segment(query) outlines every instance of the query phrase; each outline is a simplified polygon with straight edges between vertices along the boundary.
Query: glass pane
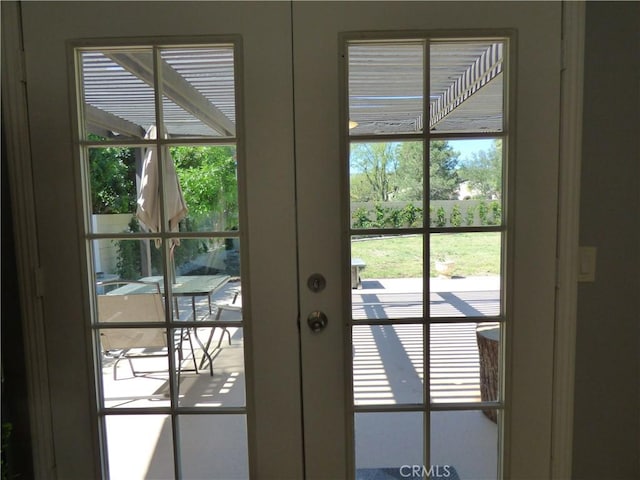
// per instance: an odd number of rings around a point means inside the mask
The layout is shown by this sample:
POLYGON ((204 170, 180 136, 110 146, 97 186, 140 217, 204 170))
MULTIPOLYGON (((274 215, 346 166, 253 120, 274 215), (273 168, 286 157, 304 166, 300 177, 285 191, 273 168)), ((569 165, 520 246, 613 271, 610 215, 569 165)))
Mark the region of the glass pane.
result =
POLYGON ((502 213, 502 140, 497 139, 432 141, 430 145, 430 226, 438 228, 450 228, 476 226, 494 226, 503 224, 502 213))
POLYGON ((430 141, 429 164, 429 173, 430 177, 429 182, 430 216, 430 222, 431 226, 445 226, 449 218, 448 216, 443 220, 441 215, 437 218, 438 222, 434 224, 434 201, 450 201, 456 198, 461 180, 459 174, 458 161, 458 154, 449 141, 438 140, 430 141))
MULTIPOLYGON (((235 146, 180 146, 171 148, 167 161, 168 168, 164 178, 165 210, 172 231, 178 231, 178 221, 182 231, 225 231, 238 229, 238 188, 235 146)), ((153 180, 159 177, 149 169, 158 169, 152 162, 156 162, 155 148, 109 148, 89 148, 89 173, 92 213, 90 225, 93 233, 115 233, 145 231, 157 232, 160 228, 159 219, 160 205, 157 184, 153 180), (145 159, 137 163, 136 158, 145 159)))
POLYGON ((109 472, 109 479, 141 479, 145 478, 164 479, 174 479, 174 473, 171 420, 168 415, 110 415, 105 418, 107 442, 107 449, 109 472))
POLYGON ((164 329, 126 329, 103 329, 99 331, 101 350, 101 365, 104 401, 104 406, 108 408, 139 408, 168 407, 170 402, 168 364, 168 351, 166 345, 166 334, 164 329))
POLYGON ((480 479, 486 480, 497 479, 498 451, 498 429, 497 424, 488 419, 481 411, 444 411, 431 413, 431 464, 441 466, 441 472, 447 471, 449 475, 443 473, 441 477, 430 477, 433 478, 480 479))
POLYGON ((84 98, 84 121, 89 140, 101 140, 131 138, 144 138, 145 130, 150 126, 156 124, 153 86, 154 80, 151 49, 137 49, 115 50, 83 51, 81 55, 82 83, 84 98))
POLYGON ((353 229, 372 228, 402 228, 423 226, 422 209, 424 193, 424 156, 421 142, 395 142, 391 143, 377 142, 375 143, 352 143, 350 154, 350 178, 351 224, 353 229))
POLYGON ((352 315, 355 320, 376 319, 423 318, 423 235, 408 235, 406 236, 376 236, 352 237, 351 249, 352 315))
MULTIPOLYGON (((244 350, 244 330, 239 326, 229 326, 226 324, 217 326, 206 326, 181 330, 187 341, 183 343, 184 361, 183 365, 191 371, 182 370, 179 389, 180 407, 242 407, 246 405, 244 350), (195 366, 198 370, 194 373, 192 360, 195 360, 195 366)), ((226 315, 221 321, 227 321, 226 315)))
POLYGON ((430 395, 432 403, 463 403, 485 401, 496 401, 498 397, 499 373, 499 353, 500 327, 498 323, 477 323, 432 324, 430 328, 430 395))
POLYGON ((238 188, 236 154, 235 146, 185 146, 170 147, 170 154, 174 163, 187 215, 181 222, 181 231, 224 231, 237 230, 239 226, 238 205, 238 188))
POLYGON ((206 479, 249 479, 247 431, 245 415, 181 415, 179 419, 180 446, 182 474, 183 479, 201 480, 206 479))
POLYGON ((349 129, 351 135, 413 133, 423 131, 424 72, 424 46, 423 42, 403 43, 399 42, 379 43, 353 43, 348 46, 349 129))
POLYGON ((423 403, 424 358, 423 325, 359 325, 353 327, 353 376, 354 404, 361 405, 406 404, 423 403))
POLYGON ((216 47, 168 49, 162 50, 161 54, 163 105, 164 124, 168 134, 172 137, 234 137, 236 133, 235 117, 234 51, 232 46, 218 46, 216 47))
MULTIPOLYGON (((489 201, 502 199, 503 139, 483 139, 451 140, 449 144, 458 155, 459 176, 462 181, 458 195, 459 200, 482 200, 489 201)), ((477 219, 475 224, 486 225, 493 225, 500 224, 500 217, 489 216, 485 218, 477 219)))
POLYGON ((238 236, 224 238, 198 238, 180 239, 173 248, 172 260, 175 264, 175 275, 188 277, 195 276, 220 275, 231 276, 235 281, 240 274, 240 245, 238 236))
POLYGON ((91 231, 95 233, 118 233, 132 231, 132 223, 136 208, 136 148, 109 147, 107 148, 88 148, 88 166, 91 208, 91 219, 90 223, 91 231))
POLYGON ((113 285, 109 282, 118 281, 131 281, 154 275, 162 278, 162 264, 161 251, 154 240, 102 239, 91 241, 92 247, 93 264, 96 272, 97 294, 105 293, 111 289, 121 285, 113 285))
POLYGON ((486 41, 463 41, 449 42, 433 42, 430 47, 430 119, 429 126, 432 132, 497 132, 503 130, 503 80, 504 42, 486 41))
POLYGON ((354 418, 355 432, 356 480, 370 480, 390 478, 423 478, 422 474, 413 476, 413 466, 420 468, 425 465, 424 454, 424 417, 422 412, 396 412, 392 413, 356 413, 354 418))
POLYGON ((497 316, 501 314, 500 266, 501 262, 501 232, 474 232, 472 233, 456 233, 432 234, 430 245, 431 250, 430 259, 430 316, 435 317, 474 317, 497 316))

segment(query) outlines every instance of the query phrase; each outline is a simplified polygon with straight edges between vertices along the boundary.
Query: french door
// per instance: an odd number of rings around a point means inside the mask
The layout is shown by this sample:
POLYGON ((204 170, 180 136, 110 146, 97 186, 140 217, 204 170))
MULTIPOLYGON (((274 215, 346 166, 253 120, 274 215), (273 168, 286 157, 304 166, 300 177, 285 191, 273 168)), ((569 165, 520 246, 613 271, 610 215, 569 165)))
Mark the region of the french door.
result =
MULTIPOLYGON (((308 478, 341 478, 345 463, 362 478, 382 471, 411 478, 428 473, 431 477, 490 478, 501 474, 508 478, 547 476, 548 469, 551 355, 555 218, 554 186, 557 165, 559 5, 410 3, 392 7, 390 3, 322 5, 294 3, 294 59, 300 311, 303 324, 310 312, 323 311, 329 321, 322 333, 301 329, 304 415, 305 435, 305 457, 308 478), (445 193, 444 180, 437 171, 448 144, 456 149, 483 139, 501 151, 502 190, 469 197, 483 197, 475 212, 499 203, 502 216, 491 220, 468 217, 463 192, 445 193), (480 361, 480 390, 487 389, 487 345, 499 338, 497 391, 471 398, 468 368, 480 361), (492 248, 476 242, 483 238, 500 245, 493 255, 494 275, 476 274, 465 262, 462 243, 477 261, 492 248), (451 279, 433 270, 440 254, 459 264, 451 279), (305 282, 316 271, 326 275, 326 289, 316 293, 305 282), (485 400, 497 400, 493 425, 480 411, 485 400), (363 190, 363 186, 378 187, 379 196, 363 190), (324 385, 345 385, 340 394, 324 385), (413 207, 422 208, 423 218, 415 219, 413 207), (416 168, 408 169, 411 158, 417 158, 416 168), (542 39, 540 31, 554 31, 542 39)), ((472 179, 460 161, 460 175, 472 179)))
MULTIPOLYGON (((227 478, 369 478, 386 473, 401 478, 518 478, 547 476, 550 458, 560 66, 560 3, 330 2, 101 2, 89 3, 25 2, 22 11, 39 247, 44 275, 44 317, 56 463, 59 478, 91 478, 118 469, 112 457, 137 448, 155 434, 144 478, 227 478), (237 212, 220 223, 192 229, 170 225, 166 189, 169 170, 161 166, 161 225, 156 232, 100 229, 92 221, 89 152, 111 149, 155 150, 161 158, 177 158, 188 148, 230 149, 236 169, 237 212), (220 329, 221 350, 193 355, 204 368, 195 373, 180 372, 186 343, 169 346, 162 386, 137 397, 127 390, 127 406, 114 405, 124 381, 112 379, 99 338, 104 326, 97 317, 98 242, 147 244, 159 237, 158 272, 139 266, 138 278, 160 273, 165 291, 165 338, 183 340, 183 327, 200 352, 216 325, 230 328, 229 344, 243 347, 230 358, 220 329), (208 271, 239 277, 242 319, 216 324, 213 317, 184 319, 173 276, 175 239, 206 256, 208 271), (105 125, 114 118, 87 107, 90 82, 104 60, 107 70, 126 70, 149 89, 150 118, 139 133, 122 128, 117 136, 88 137, 87 125, 105 125), (231 57, 232 102, 204 111, 194 106, 200 83, 189 67, 205 61, 224 63, 231 57), (179 130, 180 108, 189 112, 202 131, 179 130), (228 251, 235 240, 240 244, 240 270, 230 273, 228 251), (440 256, 457 264, 453 273, 431 271, 440 256), (385 159, 379 171, 388 190, 379 191, 369 173, 385 159), (232 456, 245 466, 220 473, 215 469, 232 456), (222 396, 242 384, 242 394, 236 402, 224 403, 222 396), (192 404, 187 400, 200 382, 203 387, 192 404), (491 171, 495 180, 486 184, 478 175, 491 171), (226 262, 216 264, 214 252, 225 251, 226 262), (161 135, 144 136, 157 124, 161 135), (242 365, 231 375, 230 359, 242 365)), ((131 125, 144 108, 134 102, 119 115, 131 125)), ((98 97, 115 85, 106 82, 98 97)), ((178 267, 195 264, 196 255, 178 267)))

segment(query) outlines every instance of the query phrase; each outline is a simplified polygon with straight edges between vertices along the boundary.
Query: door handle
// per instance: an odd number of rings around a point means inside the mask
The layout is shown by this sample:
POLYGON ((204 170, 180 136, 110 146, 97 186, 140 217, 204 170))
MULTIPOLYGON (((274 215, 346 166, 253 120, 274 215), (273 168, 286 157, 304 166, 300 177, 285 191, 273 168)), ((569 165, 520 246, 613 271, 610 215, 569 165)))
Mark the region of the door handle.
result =
POLYGON ((307 321, 309 327, 313 333, 319 333, 326 328, 328 322, 328 318, 323 312, 319 311, 314 311, 309 314, 307 321))

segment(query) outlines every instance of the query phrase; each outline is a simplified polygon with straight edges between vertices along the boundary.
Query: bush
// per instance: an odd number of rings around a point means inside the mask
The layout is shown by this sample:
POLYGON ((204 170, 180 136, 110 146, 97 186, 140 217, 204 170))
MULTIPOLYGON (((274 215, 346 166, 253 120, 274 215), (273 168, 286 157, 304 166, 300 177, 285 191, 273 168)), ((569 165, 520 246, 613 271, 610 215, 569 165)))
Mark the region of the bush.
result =
POLYGON ((374 208, 375 208, 375 220, 374 227, 376 228, 380 228, 385 226, 385 217, 388 210, 381 205, 380 204, 376 204, 374 208))
POLYGON ((490 225, 500 225, 502 220, 501 215, 501 205, 499 201, 493 201, 490 205, 491 217, 490 221, 490 225))
MULTIPOLYGON (((462 209, 466 202, 455 203, 451 206, 451 210, 447 213, 448 208, 437 204, 429 206, 429 226, 443 228, 448 226, 453 227, 471 226, 476 225, 487 226, 500 225, 502 221, 502 208, 500 200, 493 200, 489 202, 484 201, 466 206, 463 216, 462 209)), ((371 211, 364 206, 360 206, 352 213, 352 227, 361 229, 370 228, 379 228, 392 227, 397 228, 422 226, 425 221, 422 208, 417 207, 410 202, 403 207, 387 207, 383 204, 377 203, 371 211)))
POLYGON ((352 221, 352 228, 370 228, 373 226, 373 222, 369 218, 368 214, 368 210, 364 207, 360 207, 353 212, 352 221))
MULTIPOLYGON (((143 274, 142 268, 143 248, 143 240, 133 238, 131 239, 123 239, 114 241, 117 253, 116 268, 116 272, 122 280, 138 280, 143 274)), ((174 250, 174 263, 177 267, 183 265, 194 259, 200 254, 208 251, 208 245, 200 240, 192 239, 184 239, 174 250)), ((151 239, 152 247, 150 248, 151 262, 151 275, 162 275, 161 249, 155 247, 155 242, 151 239)), ((132 217, 128 225, 127 233, 135 233, 140 232, 140 227, 136 217, 132 217)))
POLYGON ((466 213, 466 226, 470 226, 474 225, 475 221, 475 208, 472 204, 467 208, 466 213))
POLYGON ((445 227, 447 222, 445 209, 441 206, 436 210, 436 226, 439 227, 445 227))
POLYGON ((403 226, 402 215, 402 210, 398 209, 386 209, 386 214, 387 214, 384 225, 389 227, 400 228, 403 226))
MULTIPOLYGON (((128 240, 117 240, 115 242, 117 253, 116 271, 120 278, 126 280, 134 280, 140 277, 142 269, 142 260, 139 242, 128 240)), ((138 220, 133 216, 128 225, 127 233, 135 233, 140 231, 138 220)))
POLYGON ((422 209, 411 204, 407 204, 401 211, 401 217, 404 222, 404 225, 409 227, 418 226, 422 223, 422 209))
POLYGON ((488 216, 488 208, 485 202, 483 200, 478 206, 478 212, 481 226, 482 225, 487 225, 488 223, 487 214, 488 216))
POLYGON ((462 225, 462 216, 460 208, 458 204, 455 204, 452 209, 450 217, 450 222, 451 226, 456 227, 458 227, 462 225))

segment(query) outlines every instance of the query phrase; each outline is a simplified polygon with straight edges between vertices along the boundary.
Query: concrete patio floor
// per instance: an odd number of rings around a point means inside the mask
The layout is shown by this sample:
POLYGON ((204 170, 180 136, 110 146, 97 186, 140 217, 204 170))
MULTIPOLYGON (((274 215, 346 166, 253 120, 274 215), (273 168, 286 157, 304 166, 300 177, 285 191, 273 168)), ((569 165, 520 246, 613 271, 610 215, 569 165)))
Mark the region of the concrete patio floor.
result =
MULTIPOLYGON (((357 325, 353 332, 354 394, 356 405, 380 405, 423 402, 423 326, 415 324, 398 325, 357 325)), ((181 415, 179 424, 183 477, 193 479, 248 479, 246 421, 243 415, 181 415)), ((107 437, 111 478, 126 480, 140 478, 158 479, 173 478, 173 464, 171 419, 165 415, 108 416, 107 437)), ((453 466, 459 479, 496 479, 498 438, 496 425, 477 410, 431 412, 431 465, 453 466)), ((474 322, 447 324, 441 323, 430 326, 430 398, 433 403, 480 401, 478 352, 474 322)), ((393 413, 358 413, 355 418, 356 450, 356 466, 360 469, 399 468, 404 465, 423 465, 423 414, 419 412, 397 412, 393 413)), ((180 377, 179 397, 180 407, 242 407, 245 403, 243 332, 239 327, 229 328, 232 340, 230 346, 225 335, 220 349, 212 351, 214 371, 213 378, 206 367, 197 373, 184 371, 180 377)), ((126 361, 118 363, 118 380, 114 380, 113 360, 107 359, 103 365, 103 380, 106 405, 114 408, 169 407, 169 397, 166 358, 135 360, 136 369, 161 371, 133 377, 126 361)), ((499 278, 480 277, 465 279, 431 279, 431 308, 441 316, 492 315, 498 312, 499 278)), ((363 289, 353 291, 354 317, 367 318, 385 311, 392 318, 412 317, 423 308, 417 299, 422 289, 420 279, 363 281, 363 289)), ((185 369, 193 368, 189 346, 185 341, 185 369)), ((206 342, 210 328, 198 328, 197 333, 202 342, 206 342)), ((225 320, 239 319, 240 312, 225 312, 225 320)), ((207 308, 206 298, 198 303, 202 312, 207 308)), ((196 360, 203 354, 194 341, 196 360)), ((219 327, 214 333, 214 346, 222 331, 219 327)), ((179 307, 186 311, 191 308, 190 300, 179 307)), ((228 290, 217 293, 218 298, 230 296, 228 290)))

